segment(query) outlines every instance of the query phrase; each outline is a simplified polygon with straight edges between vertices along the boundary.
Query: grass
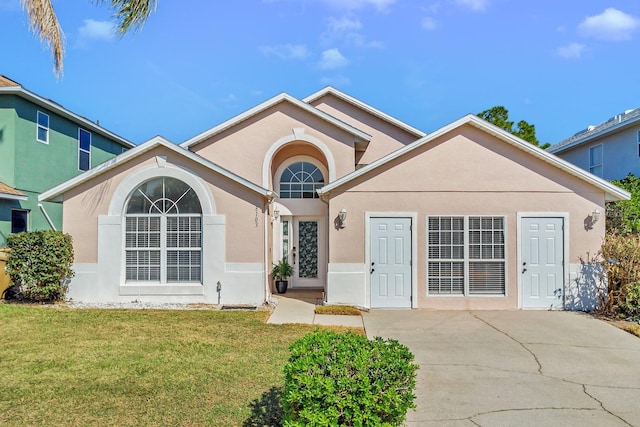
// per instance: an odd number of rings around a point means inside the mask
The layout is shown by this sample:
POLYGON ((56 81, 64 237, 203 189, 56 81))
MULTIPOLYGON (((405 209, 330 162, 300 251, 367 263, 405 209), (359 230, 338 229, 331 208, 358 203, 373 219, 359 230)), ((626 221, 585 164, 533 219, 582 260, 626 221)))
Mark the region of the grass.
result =
POLYGON ((266 325, 267 312, 247 312, 200 310, 116 310, 74 309, 0 304, 0 426, 46 425, 51 426, 185 426, 208 425, 216 426, 267 425, 278 413, 277 393, 283 382, 282 368, 289 356, 288 347, 294 340, 316 328, 310 325, 266 325))
POLYGON ((315 311, 316 314, 341 315, 361 315, 361 311, 357 308, 352 306, 340 305, 329 305, 325 306, 316 306, 315 311))

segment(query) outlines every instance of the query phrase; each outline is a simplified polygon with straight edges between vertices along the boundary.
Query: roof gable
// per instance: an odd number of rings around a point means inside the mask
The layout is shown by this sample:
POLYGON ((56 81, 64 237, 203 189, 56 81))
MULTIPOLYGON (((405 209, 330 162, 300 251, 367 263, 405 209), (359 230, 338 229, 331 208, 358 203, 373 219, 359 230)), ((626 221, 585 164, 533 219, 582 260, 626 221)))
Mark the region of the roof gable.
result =
POLYGON ((289 103, 353 135, 355 139, 367 142, 371 140, 371 136, 364 132, 316 108, 285 93, 282 93, 270 99, 228 120, 206 131, 199 134, 179 145, 184 148, 189 148, 238 124, 280 103, 285 102, 289 103))
POLYGON ((506 131, 483 120, 474 115, 470 114, 412 143, 381 158, 374 162, 343 177, 319 189, 318 193, 322 196, 328 196, 330 192, 392 161, 405 156, 411 156, 411 152, 449 132, 465 125, 470 125, 496 137, 500 140, 513 146, 566 172, 604 191, 607 201, 626 200, 630 199, 630 194, 607 181, 593 175, 576 166, 553 155, 511 134, 506 131))
POLYGON ((315 101, 327 95, 333 96, 346 102, 354 106, 399 128, 414 135, 418 138, 425 136, 427 134, 377 109, 330 86, 328 86, 302 99, 306 103, 311 104, 315 101))
POLYGON ((142 144, 111 159, 45 192, 38 197, 38 201, 54 200, 66 192, 75 187, 114 168, 123 164, 157 147, 162 146, 203 166, 212 171, 216 172, 269 199, 273 198, 274 194, 271 190, 266 189, 253 183, 190 151, 182 148, 160 136, 156 136, 142 144))

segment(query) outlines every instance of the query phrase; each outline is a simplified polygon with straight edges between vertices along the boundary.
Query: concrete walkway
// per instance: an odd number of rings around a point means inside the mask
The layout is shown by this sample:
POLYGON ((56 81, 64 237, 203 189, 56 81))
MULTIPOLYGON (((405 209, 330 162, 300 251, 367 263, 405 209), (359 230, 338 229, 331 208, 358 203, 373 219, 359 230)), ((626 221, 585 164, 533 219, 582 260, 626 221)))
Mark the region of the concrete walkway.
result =
POLYGON ((367 335, 398 339, 412 350, 419 366, 416 394, 417 410, 408 412, 407 426, 640 426, 640 339, 587 315, 571 312, 525 311, 484 312, 407 310, 403 311, 380 310, 363 314, 367 335))
POLYGON ((327 315, 315 314, 315 304, 309 301, 308 298, 300 299, 295 299, 295 297, 288 297, 286 295, 274 295, 273 298, 277 300, 277 305, 266 323, 273 324, 292 324, 290 323, 354 327, 363 328, 363 321, 361 316, 341 315, 327 315))

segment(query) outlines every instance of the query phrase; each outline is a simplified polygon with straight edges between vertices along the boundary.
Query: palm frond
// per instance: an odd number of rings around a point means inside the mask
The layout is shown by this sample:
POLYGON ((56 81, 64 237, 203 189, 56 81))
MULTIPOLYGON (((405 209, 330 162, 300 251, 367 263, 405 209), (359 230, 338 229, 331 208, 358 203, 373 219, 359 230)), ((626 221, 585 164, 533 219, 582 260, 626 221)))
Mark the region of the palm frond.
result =
POLYGON ((54 72, 59 78, 62 74, 63 70, 64 44, 64 34, 55 13, 51 0, 21 0, 22 6, 28 16, 30 30, 40 38, 51 50, 54 61, 54 72))
POLYGON ((118 22, 117 27, 117 31, 122 35, 131 30, 137 30, 141 29, 151 13, 155 11, 157 6, 158 0, 97 0, 98 3, 110 2, 110 7, 114 12, 114 16, 118 22))

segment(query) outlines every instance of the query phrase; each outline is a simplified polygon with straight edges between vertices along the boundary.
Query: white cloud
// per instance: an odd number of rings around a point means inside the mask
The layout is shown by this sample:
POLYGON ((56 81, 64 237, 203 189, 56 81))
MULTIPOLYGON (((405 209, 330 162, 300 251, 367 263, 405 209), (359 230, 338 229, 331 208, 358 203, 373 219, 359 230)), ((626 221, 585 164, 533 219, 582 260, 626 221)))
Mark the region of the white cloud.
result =
POLYGON ((481 11, 485 10, 488 6, 490 0, 454 0, 457 5, 462 7, 467 8, 473 11, 481 11))
POLYGON ((431 14, 436 14, 439 12, 441 5, 440 1, 436 1, 436 2, 429 5, 425 6, 422 8, 426 13, 431 14))
POLYGON ((390 6, 396 2, 396 0, 320 0, 323 2, 333 7, 341 9, 351 10, 360 9, 369 6, 373 6, 377 10, 381 12, 387 11, 390 6))
POLYGON ((585 45, 578 43, 571 43, 565 46, 562 46, 556 49, 556 54, 561 57, 567 59, 580 59, 586 47, 585 45))
POLYGON ((322 77, 320 81, 323 85, 338 86, 346 86, 351 84, 351 82, 349 78, 345 76, 339 75, 340 76, 328 77, 322 77))
POLYGON ((440 23, 435 19, 431 17, 425 17, 424 19, 423 17, 421 24, 422 28, 429 31, 433 31, 439 28, 440 27, 440 23))
POLYGON ((334 69, 343 67, 348 65, 349 61, 341 54, 337 48, 329 49, 322 52, 322 57, 319 65, 321 69, 334 69))
POLYGON ((321 39, 324 44, 331 44, 337 41, 344 40, 347 44, 358 47, 377 48, 383 47, 383 43, 376 41, 370 41, 362 34, 357 30, 361 30, 363 26, 359 20, 346 17, 338 18, 330 17, 328 20, 327 30, 321 34, 321 39))
POLYGON ((284 45, 263 46, 259 47, 260 52, 261 52, 265 55, 269 56, 273 55, 281 59, 304 59, 308 57, 310 53, 305 45, 299 44, 282 44, 284 45))
POLYGON ((84 19, 84 25, 78 29, 78 43, 86 43, 92 40, 107 41, 113 40, 115 35, 115 28, 113 22, 109 21, 98 21, 91 19, 84 19))
POLYGON ((607 8, 604 12, 598 15, 590 16, 586 17, 578 26, 578 30, 580 34, 586 37, 590 37, 603 40, 620 41, 631 39, 633 33, 640 25, 640 19, 634 17, 614 8, 607 8))

